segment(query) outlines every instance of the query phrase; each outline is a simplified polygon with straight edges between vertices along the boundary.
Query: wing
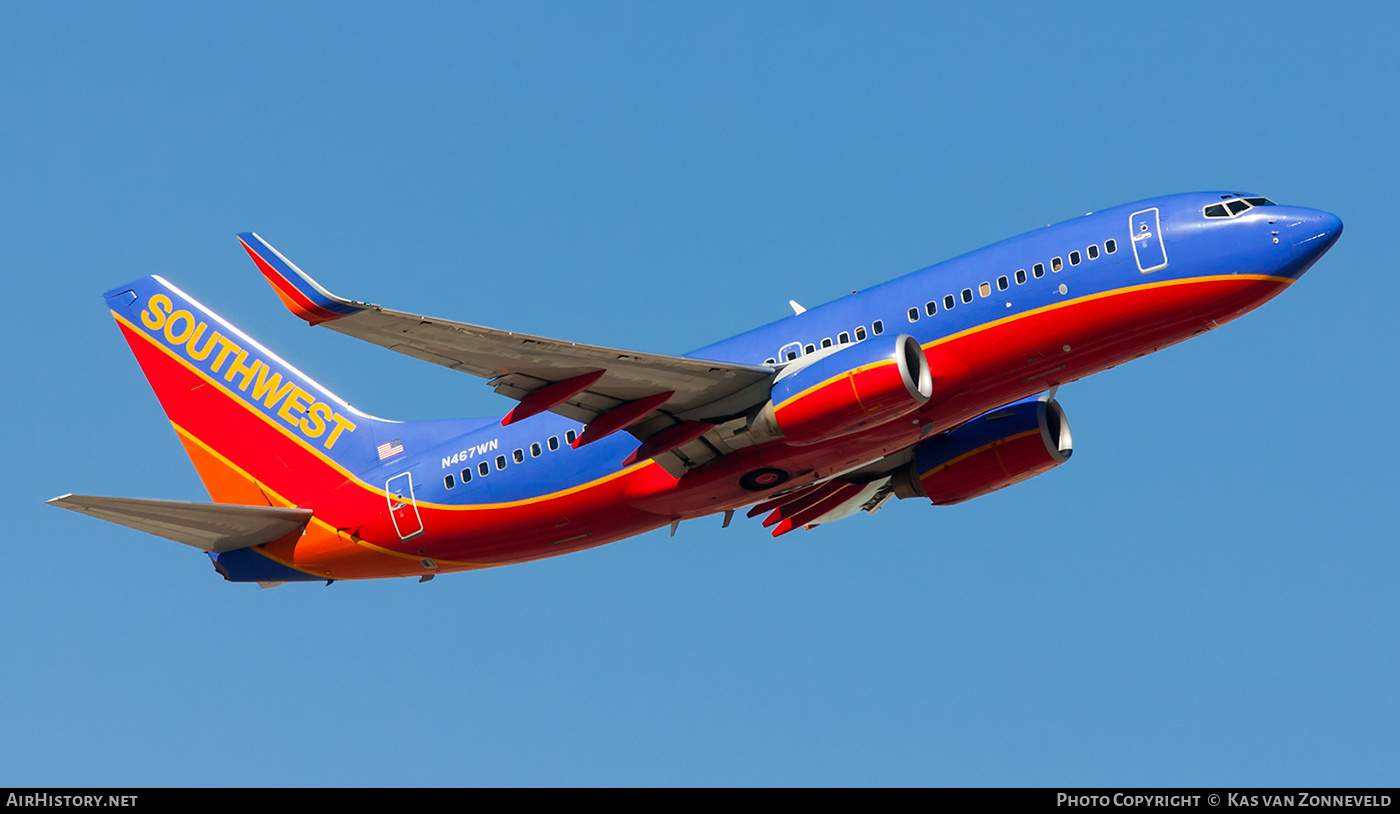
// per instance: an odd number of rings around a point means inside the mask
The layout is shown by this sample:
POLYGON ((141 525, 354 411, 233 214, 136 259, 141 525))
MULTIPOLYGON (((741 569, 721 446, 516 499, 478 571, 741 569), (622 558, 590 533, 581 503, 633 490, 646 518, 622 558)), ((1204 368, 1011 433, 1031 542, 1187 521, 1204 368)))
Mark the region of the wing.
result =
POLYGON ((496 392, 521 402, 501 423, 508 424, 548 410, 588 425, 575 442, 576 447, 624 429, 645 442, 627 462, 655 457, 674 473, 719 456, 734 447, 747 445, 735 430, 747 412, 767 399, 774 373, 770 368, 629 351, 551 339, 396 311, 332 295, 255 233, 239 234, 241 243, 287 307, 302 319, 422 360, 485 378, 496 392), (660 459, 664 453, 675 453, 670 460, 660 459))

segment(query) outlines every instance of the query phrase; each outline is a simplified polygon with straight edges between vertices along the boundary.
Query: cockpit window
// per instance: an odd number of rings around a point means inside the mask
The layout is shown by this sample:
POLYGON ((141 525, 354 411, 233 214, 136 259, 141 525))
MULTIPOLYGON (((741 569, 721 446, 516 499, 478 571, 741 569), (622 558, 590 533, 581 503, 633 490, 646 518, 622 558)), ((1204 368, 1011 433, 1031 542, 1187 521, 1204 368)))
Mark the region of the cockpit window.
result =
POLYGON ((1236 197, 1219 203, 1206 206, 1203 211, 1206 218, 1227 218, 1236 216, 1255 206, 1275 206, 1275 203, 1266 198, 1260 197, 1252 197, 1248 198, 1236 197))

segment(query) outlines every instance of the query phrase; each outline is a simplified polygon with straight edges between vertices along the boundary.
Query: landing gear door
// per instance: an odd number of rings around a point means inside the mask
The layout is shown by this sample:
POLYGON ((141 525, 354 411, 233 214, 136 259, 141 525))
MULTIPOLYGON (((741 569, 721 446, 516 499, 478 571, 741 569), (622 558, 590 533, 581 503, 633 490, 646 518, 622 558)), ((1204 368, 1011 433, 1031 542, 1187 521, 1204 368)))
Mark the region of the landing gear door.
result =
POLYGON ((1130 230, 1135 257, 1139 270, 1144 273, 1155 271, 1167 266, 1168 262, 1161 234, 1159 211, 1157 207, 1133 213, 1130 217, 1130 230))
POLYGON ((423 533, 424 530, 414 494, 411 473, 405 472, 394 476, 387 481, 385 490, 391 517, 396 531, 402 540, 406 540, 423 533))

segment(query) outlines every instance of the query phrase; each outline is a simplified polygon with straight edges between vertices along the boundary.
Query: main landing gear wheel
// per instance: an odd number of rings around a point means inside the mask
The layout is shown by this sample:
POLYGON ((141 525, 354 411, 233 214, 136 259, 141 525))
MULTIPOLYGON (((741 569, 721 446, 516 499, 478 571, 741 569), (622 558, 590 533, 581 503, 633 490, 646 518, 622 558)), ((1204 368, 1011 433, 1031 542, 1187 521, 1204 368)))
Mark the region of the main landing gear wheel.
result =
POLYGON ((790 474, 783 470, 775 468, 761 468, 749 472, 742 476, 739 482, 741 487, 750 491, 765 491, 778 486, 790 479, 790 474))

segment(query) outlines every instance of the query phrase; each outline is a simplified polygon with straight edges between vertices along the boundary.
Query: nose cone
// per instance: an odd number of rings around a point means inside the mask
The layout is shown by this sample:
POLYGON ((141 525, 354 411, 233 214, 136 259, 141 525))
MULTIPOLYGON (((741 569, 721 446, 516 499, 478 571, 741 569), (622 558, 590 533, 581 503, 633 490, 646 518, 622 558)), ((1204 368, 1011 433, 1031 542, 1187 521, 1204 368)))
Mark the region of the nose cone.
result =
POLYGON ((1310 209, 1301 211, 1302 216, 1286 228, 1300 259, 1310 265, 1330 249, 1340 236, 1343 230, 1343 224, 1339 217, 1328 212, 1310 209))
POLYGON ((1298 207, 1285 207, 1279 206, 1277 212, 1270 211, 1269 228, 1273 230, 1274 240, 1291 249, 1275 273, 1296 279, 1308 270, 1335 244, 1343 229, 1342 221, 1335 215, 1325 211, 1298 207))

